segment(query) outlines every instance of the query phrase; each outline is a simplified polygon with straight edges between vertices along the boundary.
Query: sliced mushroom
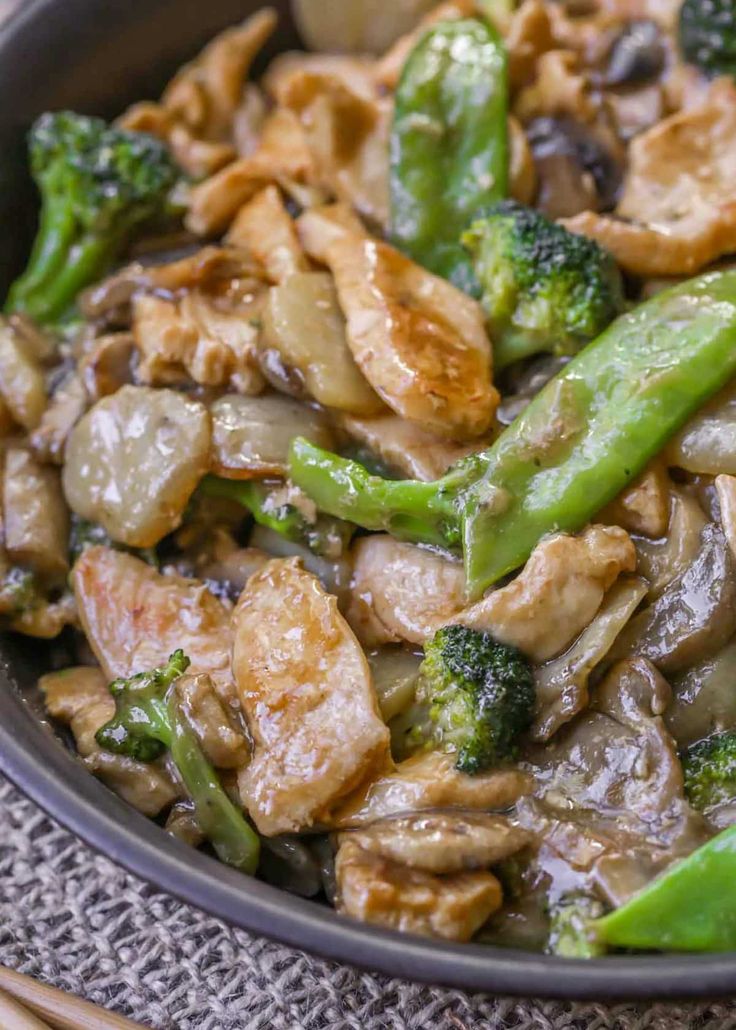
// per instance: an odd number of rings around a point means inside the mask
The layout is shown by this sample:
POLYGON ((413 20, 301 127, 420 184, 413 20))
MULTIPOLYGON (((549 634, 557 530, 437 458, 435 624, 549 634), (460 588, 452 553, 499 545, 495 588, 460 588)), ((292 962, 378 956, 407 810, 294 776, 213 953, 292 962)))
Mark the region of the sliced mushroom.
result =
POLYGON ((89 399, 93 402, 114 393, 123 386, 133 382, 133 374, 134 358, 136 354, 135 339, 130 332, 118 332, 103 335, 96 340, 92 348, 79 362, 79 370, 89 399))
POLYGON ((334 241, 328 249, 327 260, 335 278, 339 300, 347 319, 347 339, 359 368, 382 399, 398 414, 429 429, 458 440, 472 439, 488 430, 499 396, 491 381, 491 350, 479 304, 448 283, 426 271, 386 244, 370 239, 347 235, 334 241))
POLYGON ((542 116, 535 118, 524 127, 534 160, 539 188, 536 205, 551 218, 565 217, 587 210, 608 210, 614 205, 621 182, 621 171, 618 163, 592 129, 581 124, 570 117, 562 115, 554 117, 542 116))
POLYGON ((270 290, 263 312, 263 329, 260 341, 262 352, 267 356, 275 353, 284 367, 297 373, 309 395, 325 406, 361 415, 375 414, 383 410, 383 404, 359 370, 347 343, 345 322, 331 276, 323 271, 292 274, 288 280, 270 290))
POLYGON ((734 686, 736 675, 736 641, 730 641, 722 650, 699 661, 678 675, 671 677, 673 699, 665 714, 665 722, 680 748, 684 748, 717 732, 732 731, 736 728, 736 693, 734 686))
POLYGON ((304 571, 297 559, 272 561, 249 580, 234 615, 233 669, 255 746, 254 759, 238 778, 243 801, 260 832, 267 836, 305 830, 325 817, 345 795, 383 768, 388 760, 388 730, 380 717, 366 659, 348 626, 337 611, 336 598, 325 593, 316 578, 304 571))
POLYGON ((649 598, 657 598, 671 582, 688 568, 694 560, 700 548, 701 533, 707 521, 703 511, 694 497, 679 490, 671 490, 669 523, 666 533, 658 541, 639 537, 636 541, 638 569, 650 584, 649 598))
POLYGON ((665 673, 677 672, 719 650, 736 631, 736 567, 721 529, 713 524, 709 524, 702 530, 700 550, 691 565, 671 582, 658 599, 632 620, 619 638, 614 649, 615 658, 637 655, 648 659, 665 673))
POLYGON ((728 475, 720 475, 715 478, 715 483, 719 504, 722 526, 733 557, 736 559, 736 477, 728 475))
POLYGON ((0 322, 0 394, 15 421, 29 431, 38 425, 46 405, 46 390, 44 376, 38 360, 24 348, 18 335, 7 321, 0 322))
POLYGON ((3 480, 3 523, 4 543, 8 556, 13 563, 31 570, 43 580, 51 584, 62 582, 68 570, 67 547, 69 527, 68 513, 61 489, 58 471, 38 463, 29 451, 20 447, 10 447, 6 452, 3 480))
POLYGON ((603 81, 607 87, 637 86, 657 78, 663 70, 666 56, 660 27, 653 21, 641 19, 628 22, 614 41, 609 52, 603 81))
POLYGON ((318 411, 296 401, 275 395, 245 397, 238 394, 228 394, 215 402, 210 409, 212 421, 212 468, 217 474, 234 479, 262 478, 284 475, 287 469, 289 445, 294 437, 303 436, 315 444, 332 450, 334 439, 324 415, 318 411))
POLYGON ((696 414, 670 442, 666 450, 666 459, 669 464, 693 473, 715 475, 722 473, 736 476, 736 388, 731 382, 696 414))
POLYGON ((155 390, 145 387, 124 386, 117 393, 98 402, 79 422, 69 438, 63 476, 64 489, 71 509, 82 517, 101 524, 113 539, 134 547, 151 547, 180 524, 186 504, 199 481, 208 469, 211 433, 209 416, 203 405, 171 390, 155 390))
POLYGON ((192 728, 210 762, 217 768, 237 769, 247 762, 249 755, 248 743, 242 731, 236 726, 231 712, 222 702, 215 691, 211 678, 205 674, 182 676, 176 683, 176 689, 183 714, 192 728))
POLYGON ((85 386, 79 374, 74 371, 65 377, 54 392, 48 406, 42 416, 39 424, 32 433, 30 438, 33 451, 41 461, 62 465, 64 458, 64 448, 69 435, 78 421, 87 409, 89 401, 85 386))
POLYGON ((660 460, 653 463, 598 515, 599 521, 612 523, 630 532, 654 539, 659 539, 665 535, 669 523, 671 483, 664 465, 660 460))

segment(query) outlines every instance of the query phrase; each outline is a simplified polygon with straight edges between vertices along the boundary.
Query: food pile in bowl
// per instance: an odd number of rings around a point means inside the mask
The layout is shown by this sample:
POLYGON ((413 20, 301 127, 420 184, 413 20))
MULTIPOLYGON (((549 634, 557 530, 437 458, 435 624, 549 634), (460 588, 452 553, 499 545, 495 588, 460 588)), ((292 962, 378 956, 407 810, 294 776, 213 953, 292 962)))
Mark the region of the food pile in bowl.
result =
POLYGON ((427 936, 591 958, 624 949, 714 951, 736 948, 736 276, 727 256, 736 250, 736 10, 733 3, 655 0, 454 0, 416 16, 416 24, 383 54, 281 53, 255 81, 249 71, 277 24, 270 8, 218 36, 171 81, 160 100, 137 103, 112 124, 66 111, 43 114, 29 130, 29 164, 41 198, 38 234, 26 269, 10 289, 0 327, 0 611, 6 630, 61 642, 76 664, 47 673, 40 682, 49 716, 67 728, 88 770, 171 833, 238 868, 372 924, 427 936))

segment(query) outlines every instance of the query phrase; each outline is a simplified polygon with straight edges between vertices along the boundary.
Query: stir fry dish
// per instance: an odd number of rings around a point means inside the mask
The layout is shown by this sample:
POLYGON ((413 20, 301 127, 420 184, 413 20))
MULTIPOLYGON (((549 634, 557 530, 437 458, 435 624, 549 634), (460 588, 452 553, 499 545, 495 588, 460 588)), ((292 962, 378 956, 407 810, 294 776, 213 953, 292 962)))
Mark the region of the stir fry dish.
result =
POLYGON ((345 916, 408 933, 586 958, 633 951, 736 951, 736 264, 736 5, 730 0, 463 0, 398 5, 385 22, 342 37, 300 0, 309 51, 263 56, 278 20, 268 7, 220 35, 176 75, 159 100, 138 102, 113 123, 63 110, 45 114, 29 129, 29 162, 40 200, 39 228, 26 269, 9 289, 0 325, 0 616, 4 630, 55 642, 40 687, 48 713, 86 767, 133 807, 240 872, 333 906, 345 916))

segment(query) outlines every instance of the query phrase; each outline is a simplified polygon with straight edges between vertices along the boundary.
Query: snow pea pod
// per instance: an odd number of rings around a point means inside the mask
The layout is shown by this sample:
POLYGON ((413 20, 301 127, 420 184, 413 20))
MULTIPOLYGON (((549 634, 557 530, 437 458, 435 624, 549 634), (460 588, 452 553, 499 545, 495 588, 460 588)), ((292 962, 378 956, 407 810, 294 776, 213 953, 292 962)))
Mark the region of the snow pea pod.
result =
POLYGON ((507 66, 505 49, 496 28, 481 20, 463 19, 439 24, 422 37, 405 64, 396 96, 391 142, 391 195, 392 233, 395 244, 417 262, 471 293, 478 290, 470 259, 459 240, 480 208, 506 196, 508 156, 507 125, 507 66))
POLYGON ((736 826, 731 826, 679 862, 673 865, 619 909, 590 924, 596 939, 610 946, 671 951, 715 952, 736 950, 736 826))
POLYGON ((462 548, 469 592, 472 597, 524 563, 543 535, 556 531, 578 531, 628 484, 694 412, 736 374, 736 270, 706 274, 665 291, 615 321, 556 375, 490 448, 466 459, 435 483, 384 480, 370 475, 360 466, 297 439, 290 450, 290 477, 313 498, 319 509, 370 529, 384 529, 407 540, 462 548))

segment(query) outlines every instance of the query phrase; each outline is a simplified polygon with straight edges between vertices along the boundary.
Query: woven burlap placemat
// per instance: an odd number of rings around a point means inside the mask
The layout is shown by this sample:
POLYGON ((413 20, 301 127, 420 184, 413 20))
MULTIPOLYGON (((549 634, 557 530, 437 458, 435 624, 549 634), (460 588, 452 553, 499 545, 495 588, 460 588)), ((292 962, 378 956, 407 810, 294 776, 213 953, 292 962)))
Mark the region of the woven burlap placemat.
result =
POLYGON ((736 1030, 736 1005, 721 1003, 692 1005, 618 1006, 510 1000, 427 987, 355 971, 235 930, 167 895, 161 894, 80 843, 0 778, 0 963, 129 1016, 156 1030, 456 1030, 736 1030))

